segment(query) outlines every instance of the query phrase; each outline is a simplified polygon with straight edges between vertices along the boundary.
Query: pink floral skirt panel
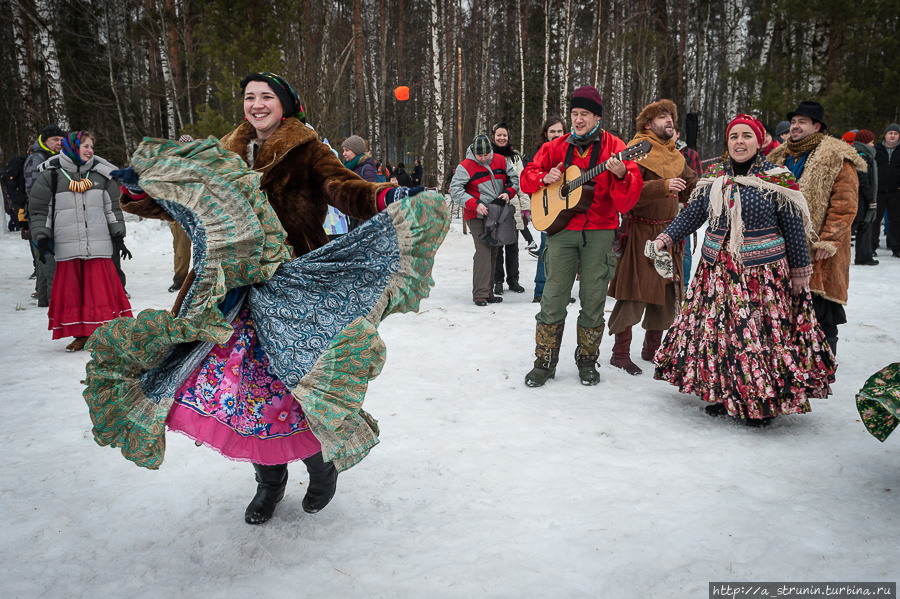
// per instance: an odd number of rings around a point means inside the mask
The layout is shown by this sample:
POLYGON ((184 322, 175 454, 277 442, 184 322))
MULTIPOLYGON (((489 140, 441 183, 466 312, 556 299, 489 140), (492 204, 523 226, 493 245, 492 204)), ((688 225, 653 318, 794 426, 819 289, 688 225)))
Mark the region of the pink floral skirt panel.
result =
POLYGON ((691 285, 681 312, 667 334, 654 359, 656 366, 654 378, 670 382, 684 393, 695 394, 707 402, 724 404, 730 415, 745 418, 759 418, 810 411, 809 398, 824 398, 830 395, 835 371, 834 358, 817 322, 809 291, 795 298, 791 295, 789 271, 786 261, 748 268, 734 262, 728 252, 722 249, 714 265, 702 261, 691 285))
POLYGON ((166 422, 169 429, 183 434, 231 459, 269 465, 282 464, 304 459, 321 451, 320 443, 310 430, 300 405, 281 381, 270 371, 268 359, 259 343, 249 311, 245 306, 233 324, 235 332, 226 344, 214 346, 205 359, 180 388, 166 422))

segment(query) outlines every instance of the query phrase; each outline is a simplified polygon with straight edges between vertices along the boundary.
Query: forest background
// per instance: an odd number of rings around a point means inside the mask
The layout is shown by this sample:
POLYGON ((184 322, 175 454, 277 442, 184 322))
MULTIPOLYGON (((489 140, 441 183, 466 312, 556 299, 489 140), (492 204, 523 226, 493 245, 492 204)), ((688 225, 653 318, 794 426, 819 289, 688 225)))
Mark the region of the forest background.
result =
POLYGON ((696 145, 703 159, 722 153, 725 122, 737 112, 751 112, 772 127, 801 100, 814 99, 824 104, 830 132, 869 127, 879 138, 886 124, 900 120, 900 0, 723 0, 207 0, 0 0, 3 40, 0 53, 0 96, 5 117, 0 120, 0 162, 27 150, 45 123, 56 122, 64 129, 89 129, 99 134, 98 153, 121 166, 144 136, 175 138, 181 134, 222 136, 243 119, 238 82, 247 72, 274 70, 294 84, 312 126, 335 143, 354 133, 369 139, 373 156, 394 163, 424 157, 426 184, 441 182, 474 135, 501 121, 509 124, 514 147, 531 155, 541 123, 547 115, 562 115, 574 88, 594 84, 604 99, 603 127, 629 140, 634 132, 634 118, 643 106, 664 96, 674 100, 682 113, 698 113, 699 131, 696 145), (397 101, 393 90, 400 85, 411 87, 409 101, 397 101))

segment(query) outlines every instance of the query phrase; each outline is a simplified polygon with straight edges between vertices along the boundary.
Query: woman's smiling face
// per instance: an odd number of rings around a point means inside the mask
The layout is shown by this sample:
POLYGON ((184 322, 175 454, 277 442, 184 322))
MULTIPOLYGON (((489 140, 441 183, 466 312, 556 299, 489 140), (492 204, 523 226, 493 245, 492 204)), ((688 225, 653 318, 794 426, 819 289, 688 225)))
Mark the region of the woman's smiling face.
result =
POLYGON ((244 91, 244 114, 246 119, 256 129, 258 138, 263 140, 269 137, 282 121, 283 109, 280 101, 269 85, 261 81, 250 81, 244 91))

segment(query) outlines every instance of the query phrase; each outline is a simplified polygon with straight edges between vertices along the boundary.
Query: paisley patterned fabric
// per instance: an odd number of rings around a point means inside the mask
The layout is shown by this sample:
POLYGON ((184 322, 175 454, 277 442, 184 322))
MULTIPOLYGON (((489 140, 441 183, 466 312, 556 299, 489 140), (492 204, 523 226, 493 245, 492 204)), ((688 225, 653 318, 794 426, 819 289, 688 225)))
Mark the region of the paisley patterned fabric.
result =
POLYGON ((185 145, 147 138, 132 158, 142 188, 186 227, 192 240, 197 278, 178 316, 159 310, 144 310, 134 319, 118 319, 98 329, 87 345, 92 357, 87 367, 85 398, 92 416, 96 443, 120 448, 126 458, 146 468, 159 468, 165 453, 164 423, 177 390, 190 374, 177 357, 202 361, 212 344, 226 344, 235 331, 225 313, 234 308, 234 294, 249 286, 249 305, 261 345, 275 375, 293 391, 326 458, 343 470, 359 462, 378 441, 376 421, 361 408, 368 382, 382 369, 386 353, 376 325, 389 313, 415 310, 434 284, 431 274, 434 256, 450 226, 443 196, 429 192, 393 204, 347 236, 291 262, 283 228, 259 188, 259 175, 248 169, 237 155, 224 151, 213 138, 185 145))
POLYGON ((894 363, 887 366, 870 377, 856 397, 858 411, 868 431, 878 440, 884 442, 900 423, 900 363, 894 363))

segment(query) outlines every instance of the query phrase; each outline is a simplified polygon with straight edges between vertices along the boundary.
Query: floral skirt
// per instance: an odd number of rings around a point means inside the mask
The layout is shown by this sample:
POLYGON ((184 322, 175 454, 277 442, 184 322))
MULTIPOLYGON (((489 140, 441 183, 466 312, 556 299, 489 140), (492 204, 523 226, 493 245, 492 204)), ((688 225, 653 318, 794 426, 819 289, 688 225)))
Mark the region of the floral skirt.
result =
POLYGON ((747 269, 735 262, 724 248, 713 266, 703 260, 690 287, 683 308, 654 358, 656 366, 654 378, 670 382, 683 393, 694 393, 707 402, 724 404, 730 415, 745 418, 759 418, 810 411, 809 398, 824 398, 830 395, 835 371, 834 357, 816 320, 809 291, 796 297, 791 296, 789 271, 786 260, 747 269))
POLYGON ((131 307, 111 258, 77 259, 57 261, 48 312, 49 323, 48 329, 52 331, 52 338, 89 336, 102 324, 123 316, 132 317, 131 307))
POLYGON ((282 464, 303 459, 322 451, 320 443, 312 433, 300 406, 289 390, 271 371, 268 358, 260 346, 249 309, 245 306, 233 323, 235 332, 225 345, 216 345, 180 388, 166 421, 168 428, 182 433, 231 459, 270 465, 282 464))

